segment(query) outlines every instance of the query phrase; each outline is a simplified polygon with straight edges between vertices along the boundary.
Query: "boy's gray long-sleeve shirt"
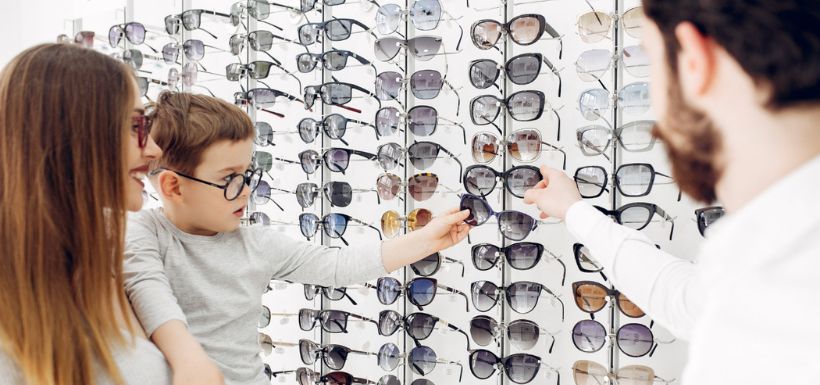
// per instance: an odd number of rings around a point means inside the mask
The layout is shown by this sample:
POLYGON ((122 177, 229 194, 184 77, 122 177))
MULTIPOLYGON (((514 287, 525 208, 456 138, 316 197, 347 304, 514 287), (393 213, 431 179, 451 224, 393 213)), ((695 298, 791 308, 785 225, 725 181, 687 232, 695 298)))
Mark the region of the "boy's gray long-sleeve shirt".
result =
POLYGON ((335 249, 292 239, 269 227, 243 227, 233 232, 207 236, 191 235, 180 230, 167 219, 160 209, 152 209, 129 215, 125 254, 125 287, 136 314, 149 337, 161 325, 172 320, 179 320, 187 324, 188 328, 223 372, 227 385, 267 384, 259 351, 257 325, 261 310, 261 296, 271 279, 338 287, 367 281, 387 274, 382 261, 380 243, 369 243, 360 247, 335 249))

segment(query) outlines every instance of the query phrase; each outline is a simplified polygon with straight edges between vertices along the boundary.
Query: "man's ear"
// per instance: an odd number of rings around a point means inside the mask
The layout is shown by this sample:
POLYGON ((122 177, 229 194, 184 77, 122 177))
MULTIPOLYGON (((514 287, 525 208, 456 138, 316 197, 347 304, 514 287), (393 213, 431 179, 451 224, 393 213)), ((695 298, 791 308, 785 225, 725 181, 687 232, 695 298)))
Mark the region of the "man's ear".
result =
POLYGON ((164 198, 172 202, 179 203, 182 199, 182 190, 180 182, 180 178, 174 171, 164 170, 154 177, 157 178, 158 182, 157 190, 164 198))
POLYGON ((693 101, 700 99, 706 94, 714 84, 716 70, 716 51, 717 47, 711 38, 703 34, 690 22, 682 22, 675 29, 675 36, 680 46, 680 51, 678 55, 678 74, 683 94, 688 100, 693 101))

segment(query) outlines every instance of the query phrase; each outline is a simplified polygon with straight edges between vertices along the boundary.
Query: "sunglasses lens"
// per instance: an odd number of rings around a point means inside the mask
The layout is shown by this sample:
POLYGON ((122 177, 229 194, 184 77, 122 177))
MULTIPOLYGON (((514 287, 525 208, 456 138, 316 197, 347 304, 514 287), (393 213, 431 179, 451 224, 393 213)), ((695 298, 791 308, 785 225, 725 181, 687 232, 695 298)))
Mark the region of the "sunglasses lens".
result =
POLYGON ((506 211, 499 214, 498 218, 500 231, 504 237, 514 241, 520 241, 527 237, 535 225, 535 219, 528 215, 517 211, 506 211))
MULTIPOLYGON (((572 368, 573 372, 573 377, 575 381, 576 385, 599 385, 607 382, 608 376, 608 370, 603 366, 594 362, 586 360, 579 360, 574 363, 572 368)), ((645 385, 650 385, 651 383, 645 385)))
POLYGON ((348 55, 342 53, 338 51, 328 51, 323 56, 323 60, 325 68, 331 71, 338 71, 344 69, 346 66, 348 58, 348 55))
POLYGON ((319 29, 318 25, 314 23, 311 23, 300 26, 297 30, 298 38, 301 44, 305 45, 309 45, 315 43, 318 37, 319 29))
POLYGON ((542 285, 531 282, 521 281, 514 283, 507 288, 507 299, 512 309, 521 314, 525 314, 531 312, 536 306, 542 289, 542 285))
POLYGON ((525 384, 532 381, 540 368, 540 358, 533 355, 517 353, 505 358, 504 363, 505 371, 512 382, 520 384, 525 384))
POLYGON ((612 53, 611 51, 604 49, 594 49, 583 52, 576 61, 576 72, 581 80, 587 82, 594 82, 599 80, 609 68, 611 63, 612 53))
POLYGON ((411 231, 417 230, 427 225, 432 219, 432 214, 429 210, 425 209, 415 209, 408 215, 407 222, 408 229, 411 231))
POLYGON ((317 187, 314 183, 300 183, 296 188, 295 193, 297 200, 298 204, 303 208, 307 208, 313 205, 315 199, 317 187))
POLYGON ((332 206, 345 207, 349 206, 352 201, 352 188, 349 183, 340 181, 335 181, 325 184, 325 194, 332 206))
POLYGON ((415 279, 408 284, 407 289, 409 294, 409 298, 412 303, 418 306, 425 306, 430 304, 435 296, 437 290, 436 283, 433 279, 427 278, 421 278, 419 279, 415 279))
POLYGON ((297 55, 296 59, 298 71, 302 73, 307 73, 312 71, 316 66, 317 62, 310 53, 303 53, 298 55, 297 55))
POLYGON ((540 155, 542 146, 540 133, 534 129, 522 129, 516 131, 508 136, 507 141, 507 150, 514 159, 524 162, 531 162, 537 159, 540 155))
MULTIPOLYGON (((163 59, 166 64, 173 64, 176 62, 178 55, 178 51, 177 46, 173 43, 169 43, 163 46, 162 51, 163 59)), ((235 76, 231 76, 228 80, 236 81, 232 79, 235 76)), ((233 64, 228 66, 228 68, 232 68, 234 66, 233 64)), ((232 71, 228 71, 229 76, 232 75, 232 71)), ((236 80, 238 80, 238 75, 236 75, 236 80)))
POLYGON ((492 214, 492 211, 487 202, 476 196, 466 195, 462 197, 460 204, 460 210, 468 209, 471 212, 465 222, 473 226, 483 225, 489 219, 492 214))
POLYGON ((534 347, 538 342, 540 335, 540 330, 537 324, 527 320, 518 320, 511 322, 507 329, 507 334, 511 342, 519 348, 521 349, 528 350, 534 347))
POLYGON ((497 292, 498 288, 494 283, 487 281, 476 281, 471 286, 471 295, 474 306, 478 311, 484 312, 488 311, 495 306, 498 298, 497 292))
POLYGON ((379 198, 383 200, 390 200, 394 199, 397 195, 401 186, 401 181, 399 177, 393 174, 383 174, 377 178, 377 185, 376 187, 379 198))
POLYGON ((260 181, 254 193, 251 197, 254 203, 259 205, 267 203, 270 198, 271 191, 270 187, 268 183, 264 181, 260 181))
POLYGON ((346 313, 333 310, 328 311, 323 311, 321 314, 321 318, 322 326, 324 330, 330 333, 341 333, 347 330, 347 324, 348 318, 346 313))
POLYGON ((420 174, 411 177, 408 181, 408 191, 411 197, 417 201, 424 201, 430 199, 435 194, 438 184, 438 176, 431 174, 420 174))
POLYGON ((342 237, 346 230, 348 219, 345 215, 339 214, 327 214, 325 218, 324 228, 325 234, 332 238, 338 238, 342 237))
POLYGON ((351 36, 352 30, 352 24, 351 20, 347 19, 336 19, 329 21, 326 25, 326 34, 330 40, 335 41, 339 41, 347 39, 351 36))
POLYGON ((352 375, 344 372, 330 372, 325 377, 325 383, 332 385, 352 385, 352 375))
POLYGON ((396 211, 390 210, 384 213, 381 218, 381 224, 382 232, 386 237, 390 238, 394 237, 398 234, 401 229, 401 225, 400 216, 396 211))
POLYGON ((643 25, 645 21, 645 16, 643 11, 643 7, 638 6, 627 11, 621 16, 621 21, 625 30, 626 34, 632 37, 640 39, 642 36, 643 25))
POLYGON ((505 180, 505 186, 512 195, 519 198, 523 198, 526 191, 527 190, 534 187, 542 180, 542 176, 540 172, 537 168, 529 166, 518 166, 508 171, 505 180))
POLYGON ((310 365, 314 363, 316 358, 316 351, 320 347, 311 341, 305 340, 300 340, 299 345, 300 357, 303 363, 307 365, 310 365))
POLYGON ((379 8, 376 17, 376 28, 381 35, 386 35, 396 31, 401 20, 401 6, 394 4, 387 4, 379 8))
POLYGON ((183 49, 185 54, 188 59, 196 61, 201 60, 204 56, 204 43, 199 40, 188 40, 183 43, 183 49))
POLYGON ((576 244, 574 248, 576 259, 578 265, 580 270, 584 272, 598 272, 603 270, 603 267, 596 262, 592 257, 588 249, 584 246, 580 244, 576 244))
POLYGON ((574 298, 577 305, 582 311, 589 313, 594 313, 600 311, 606 305, 607 293, 608 295, 606 288, 599 284, 584 283, 574 287, 574 298))
POLYGON ((617 299, 618 301, 618 306, 623 314, 629 317, 635 318, 639 318, 644 316, 645 314, 639 307, 632 302, 623 294, 619 294, 617 299))
POLYGON ((193 30, 199 28, 201 22, 199 13, 192 10, 193 11, 187 11, 182 13, 182 22, 184 27, 188 30, 193 30))
POLYGON ((248 35, 248 40, 251 46, 251 48, 257 51, 267 51, 271 49, 273 45, 273 35, 271 32, 262 30, 253 32, 248 35))
POLYGON ((489 49, 493 47, 501 36, 504 27, 496 21, 489 20, 480 22, 474 25, 471 32, 471 37, 475 46, 480 49, 489 49))
POLYGON ((426 346, 420 346, 412 349, 409 356, 410 366, 413 372, 419 375, 426 375, 432 372, 436 365, 437 357, 436 353, 430 348, 426 346))
POLYGON ((375 118, 376 129, 380 136, 389 136, 395 133, 398 128, 400 114, 397 108, 391 107, 386 107, 377 111, 375 118))
POLYGON ((496 364, 498 361, 498 357, 491 352, 483 349, 479 349, 470 354, 470 366, 471 370, 476 377, 480 379, 486 379, 491 377, 495 372, 496 364))
POLYGON ((490 60, 481 60, 474 62, 470 65, 469 72, 470 81, 473 86, 479 89, 486 89, 492 85, 498 77, 499 71, 495 62, 490 60))
POLYGON ((378 99, 383 101, 390 100, 394 100, 398 97, 402 84, 403 76, 397 72, 391 71, 381 72, 376 78, 375 83, 375 94, 378 99))
MULTIPOLYGON (((398 313, 394 311, 390 310, 385 310, 379 313, 379 325, 378 323, 379 334, 383 336, 389 336, 395 333, 398 329, 402 320, 402 316, 398 313)), ((386 348, 382 345, 382 349, 386 348)))
POLYGON ((494 340, 498 326, 497 322, 491 318, 483 316, 477 316, 472 319, 470 323, 470 335, 477 344, 481 346, 487 346, 494 340))
POLYGON ((172 16, 166 16, 164 20, 165 24, 165 29, 168 34, 171 35, 178 34, 180 21, 179 18, 172 16))
POLYGON ((520 270, 527 270, 532 268, 539 262, 542 251, 540 244, 528 242, 522 242, 520 243, 515 243, 508 246, 506 251, 507 261, 512 268, 520 270))
POLYGON ((495 158, 499 152, 499 139, 494 134, 488 133, 479 133, 474 136, 471 143, 472 151, 472 156, 477 163, 487 163, 495 159, 495 158))
POLYGON ((272 341, 269 336, 266 335, 261 333, 258 333, 258 342, 263 351, 265 355, 269 355, 271 354, 273 350, 273 346, 272 341))
POLYGON ((416 142, 407 149, 407 154, 410 159, 410 161, 416 169, 425 170, 431 167, 438 157, 439 146, 435 143, 429 142, 416 142))
POLYGON ((585 119, 592 121, 603 118, 611 106, 609 93, 605 90, 601 89, 593 89, 583 92, 579 98, 579 108, 582 115, 585 119))
POLYGON ((311 150, 307 150, 299 154, 300 163, 303 170, 306 174, 313 174, 317 170, 318 166, 318 160, 319 156, 315 151, 311 150))
POLYGON ((346 293, 346 288, 333 288, 329 287, 327 288, 322 288, 323 293, 326 298, 330 300, 336 301, 340 300, 345 297, 346 293))
POLYGON ((630 206, 621 213, 620 223, 626 226, 639 230, 645 228, 651 220, 652 212, 649 207, 643 206, 630 206))
POLYGON ((343 105, 351 101, 352 91, 351 87, 345 84, 334 83, 321 86, 321 95, 324 103, 334 105, 343 105))
POLYGON ((254 1, 247 4, 251 4, 248 10, 251 16, 259 20, 264 20, 268 18, 270 14, 270 3, 262 1, 254 1))
POLYGON ((725 210, 721 207, 713 207, 700 211, 698 215, 698 223, 699 229, 702 235, 704 234, 706 229, 712 225, 725 214, 725 210))
POLYGON ((481 244, 473 247, 471 251, 473 264, 474 264, 475 268, 481 271, 485 271, 490 269, 495 266, 497 261, 500 250, 497 246, 489 244, 481 244))
POLYGON ((540 37, 544 28, 544 26, 539 18, 532 16, 527 16, 523 17, 519 17, 514 19, 510 25, 510 36, 513 41, 521 45, 527 45, 535 43, 540 37))
POLYGON ((466 191, 472 194, 480 196, 486 196, 492 192, 496 185, 496 172, 488 167, 479 165, 470 167, 465 173, 463 181, 466 191))
POLYGON ((401 385, 400 381, 396 376, 388 374, 381 377, 377 383, 377 385, 401 385))
POLYGON ((383 277, 377 280, 377 296, 380 302, 385 305, 389 305, 395 302, 401 293, 402 285, 397 279, 389 277, 383 277))
POLYGON ((603 347, 606 342, 607 333, 603 326, 599 322, 592 320, 582 320, 575 325, 572 331, 573 342, 578 349, 584 352, 590 353, 599 351, 603 347))
POLYGON ((649 353, 654 344, 654 336, 650 329, 644 325, 635 323, 632 323, 621 326, 617 333, 617 339, 620 350, 631 357, 640 357, 649 353))
POLYGON ((266 327, 270 324, 271 314, 270 309, 264 306, 262 308, 262 313, 260 314, 260 318, 258 322, 258 328, 262 328, 266 327))
POLYGON ((650 106, 649 95, 649 87, 647 82, 637 82, 624 86, 618 93, 617 99, 619 107, 626 113, 635 114, 640 114, 648 111, 650 106))
POLYGON ((442 42, 441 38, 428 36, 427 36, 413 38, 408 41, 408 47, 409 51, 415 53, 415 58, 420 61, 429 61, 436 55, 441 47, 442 42))
POLYGON ((305 143, 311 143, 317 138, 318 134, 318 122, 311 118, 306 118, 301 120, 298 124, 298 132, 301 140, 305 143))
POLYGON ((313 328, 317 316, 317 312, 309 309, 301 309, 299 312, 299 320, 300 328, 304 331, 309 331, 313 328))
POLYGON ((541 69, 542 59, 541 57, 533 55, 528 55, 515 58, 506 64, 506 70, 511 82, 518 85, 528 84, 534 81, 537 77, 541 69))
POLYGON ((619 167, 616 176, 619 189, 624 196, 633 197, 643 196, 649 193, 654 181, 654 170, 649 164, 632 164, 619 167))
POLYGON ((394 58, 399 52, 402 46, 403 40, 396 38, 383 38, 376 41, 374 45, 374 52, 377 59, 381 61, 388 61, 394 58))
POLYGON ((136 45, 139 45, 143 43, 145 39, 145 28, 142 24, 134 22, 130 22, 125 27, 125 32, 127 37, 130 42, 136 45))
POLYGON ((331 369, 335 370, 339 370, 343 368, 346 362, 348 355, 349 351, 345 347, 336 345, 332 345, 326 352, 324 357, 324 361, 327 366, 331 369))
POLYGON ((621 144, 625 150, 634 152, 650 150, 654 146, 655 139, 652 133, 652 128, 656 125, 654 121, 643 120, 643 121, 630 122, 619 128, 620 138, 621 144))
POLYGON ((425 277, 432 275, 437 272, 440 267, 441 263, 441 257, 438 253, 434 253, 410 265, 415 274, 425 277))
POLYGON ((629 46, 624 48, 622 56, 624 67, 628 73, 636 77, 644 78, 649 76, 649 59, 646 53, 640 46, 635 45, 633 46, 629 46))
POLYGON ((534 91, 523 91, 513 95, 508 102, 508 107, 511 118, 518 121, 531 121, 535 120, 541 115, 545 102, 542 94, 534 91))
POLYGON ((270 219, 265 213, 259 212, 253 212, 255 213, 251 213, 249 220, 252 225, 261 225, 266 226, 270 225, 270 219))
POLYGON ((269 123, 265 122, 257 122, 255 125, 257 133, 256 139, 255 143, 260 146, 267 146, 273 142, 273 131, 272 127, 269 123))
POLYGON ((429 315, 422 313, 414 313, 409 315, 407 320, 408 328, 408 334, 415 339, 420 340, 428 338, 431 334, 437 321, 437 319, 429 315))
MULTIPOLYGON (((578 129, 578 140, 581 151, 588 156, 592 156, 602 154, 608 147, 612 138, 611 132, 608 128, 598 125, 594 125, 592 126, 588 126, 578 129)), ((625 151, 634 151, 627 149, 627 143, 623 143, 625 151)))
POLYGON ((316 285, 308 284, 304 284, 304 293, 306 300, 314 300, 317 294, 319 289, 316 285))
POLYGON ((603 12, 595 11, 591 11, 580 16, 577 23, 578 27, 578 32, 583 42, 588 43, 596 43, 606 38, 610 30, 612 19, 609 15, 603 12))
POLYGON ((581 196, 585 198, 594 198, 600 196, 606 187, 607 181, 607 176, 606 172, 603 168, 594 166, 588 166, 577 169, 574 177, 575 182, 581 196))
POLYGON ((439 71, 433 70, 422 70, 414 73, 411 77, 411 91, 416 98, 425 100, 437 97, 441 90, 443 85, 443 80, 442 75, 439 71))
POLYGON ((181 78, 182 82, 185 87, 191 87, 195 84, 197 80, 198 70, 195 63, 191 62, 187 62, 183 67, 181 78))
POLYGON ((487 125, 492 123, 497 117, 500 111, 501 107, 499 100, 491 95, 484 95, 476 98, 471 101, 470 109, 471 119, 475 125, 487 125))
POLYGON ((147 78, 143 77, 139 77, 138 80, 138 86, 140 94, 140 95, 145 96, 147 93, 149 85, 148 80, 147 78))
POLYGON ((309 213, 300 214, 299 219, 300 228, 302 235, 309 238, 313 236, 317 232, 319 223, 319 218, 315 214, 309 213))
POLYGON ((427 136, 432 135, 436 128, 438 119, 438 114, 435 108, 427 106, 418 106, 411 109, 408 113, 408 121, 409 129, 414 135, 421 136, 427 136))
POLYGON ((391 371, 395 369, 398 365, 400 360, 400 354, 398 346, 392 343, 387 342, 380 349, 377 356, 378 366, 382 369, 386 371, 391 371))
POLYGON ((437 0, 416 0, 410 10, 410 16, 416 28, 416 29, 426 31, 435 29, 438 25, 441 19, 442 11, 440 2, 437 0))
MULTIPOLYGON (((657 381, 654 371, 649 367, 640 365, 631 365, 619 369, 616 375, 617 383, 625 385, 653 385, 653 383, 657 381)), ((586 385, 585 383, 580 385, 586 385)))

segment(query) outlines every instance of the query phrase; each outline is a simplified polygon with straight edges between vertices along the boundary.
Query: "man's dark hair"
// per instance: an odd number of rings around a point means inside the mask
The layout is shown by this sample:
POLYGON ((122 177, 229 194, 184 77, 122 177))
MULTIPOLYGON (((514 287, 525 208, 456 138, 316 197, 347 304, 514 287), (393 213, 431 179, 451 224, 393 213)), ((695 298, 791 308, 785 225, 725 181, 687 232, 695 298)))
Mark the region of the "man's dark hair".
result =
POLYGON ((815 105, 820 103, 820 0, 643 0, 645 14, 659 27, 665 44, 667 58, 673 74, 678 74, 677 53, 681 49, 674 32, 679 23, 688 21, 726 50, 753 79, 758 86, 772 90, 765 107, 775 110, 800 105, 815 105))

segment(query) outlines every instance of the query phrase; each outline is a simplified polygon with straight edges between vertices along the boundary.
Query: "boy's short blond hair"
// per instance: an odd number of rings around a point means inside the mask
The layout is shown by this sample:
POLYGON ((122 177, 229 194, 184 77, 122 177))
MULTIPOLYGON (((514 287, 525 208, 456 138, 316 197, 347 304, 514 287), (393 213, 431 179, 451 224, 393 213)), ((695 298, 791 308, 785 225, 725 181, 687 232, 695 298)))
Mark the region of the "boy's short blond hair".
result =
POLYGON ((152 170, 161 167, 184 173, 192 174, 201 161, 202 154, 211 145, 222 140, 235 141, 246 140, 255 137, 255 126, 247 114, 238 107, 220 99, 208 96, 179 92, 163 91, 149 109, 149 115, 153 120, 151 136, 163 152, 162 157, 151 165, 152 170))

